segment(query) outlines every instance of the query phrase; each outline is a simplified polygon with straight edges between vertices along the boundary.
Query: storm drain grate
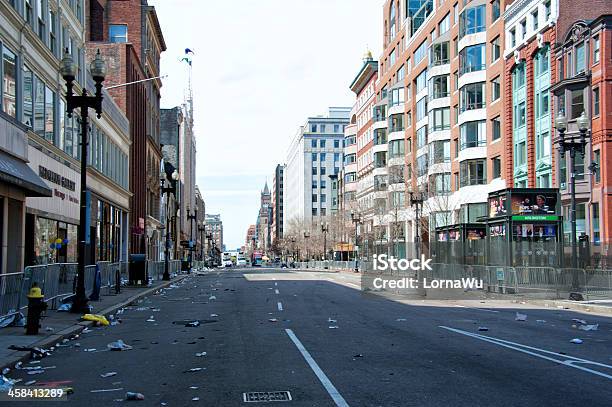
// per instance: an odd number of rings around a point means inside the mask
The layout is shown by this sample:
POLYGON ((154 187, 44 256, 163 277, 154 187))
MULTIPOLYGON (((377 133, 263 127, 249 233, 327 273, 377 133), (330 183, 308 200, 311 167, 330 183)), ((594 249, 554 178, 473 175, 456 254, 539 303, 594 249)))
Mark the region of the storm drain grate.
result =
POLYGON ((251 392, 243 393, 243 402, 262 402, 285 401, 292 401, 291 395, 289 391, 273 391, 271 392, 251 392))

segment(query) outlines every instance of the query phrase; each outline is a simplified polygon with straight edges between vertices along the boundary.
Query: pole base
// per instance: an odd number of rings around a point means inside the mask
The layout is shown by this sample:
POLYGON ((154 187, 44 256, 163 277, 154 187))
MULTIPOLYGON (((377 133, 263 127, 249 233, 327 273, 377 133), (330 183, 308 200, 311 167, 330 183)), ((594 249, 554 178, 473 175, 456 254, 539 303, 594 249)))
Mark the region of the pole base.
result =
POLYGON ((75 297, 72 306, 70 310, 71 313, 79 313, 81 314, 90 313, 90 310, 87 297, 81 298, 75 297))

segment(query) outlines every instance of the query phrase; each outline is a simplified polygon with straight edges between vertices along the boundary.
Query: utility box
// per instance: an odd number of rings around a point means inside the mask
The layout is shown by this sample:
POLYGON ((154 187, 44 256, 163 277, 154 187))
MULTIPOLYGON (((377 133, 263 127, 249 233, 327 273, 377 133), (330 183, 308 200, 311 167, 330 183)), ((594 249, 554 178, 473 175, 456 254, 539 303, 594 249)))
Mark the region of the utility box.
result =
POLYGON ((129 285, 146 285, 148 281, 146 266, 146 258, 144 254, 131 254, 129 257, 129 285))

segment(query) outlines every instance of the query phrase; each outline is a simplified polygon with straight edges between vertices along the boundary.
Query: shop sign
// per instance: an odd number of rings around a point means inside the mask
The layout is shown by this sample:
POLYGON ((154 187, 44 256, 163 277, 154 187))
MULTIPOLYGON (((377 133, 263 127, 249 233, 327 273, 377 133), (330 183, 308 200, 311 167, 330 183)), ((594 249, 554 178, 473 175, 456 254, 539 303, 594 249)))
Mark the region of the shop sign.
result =
POLYGON ((555 215, 514 215, 516 216, 512 216, 512 220, 515 221, 556 221, 560 218, 559 217, 555 215))

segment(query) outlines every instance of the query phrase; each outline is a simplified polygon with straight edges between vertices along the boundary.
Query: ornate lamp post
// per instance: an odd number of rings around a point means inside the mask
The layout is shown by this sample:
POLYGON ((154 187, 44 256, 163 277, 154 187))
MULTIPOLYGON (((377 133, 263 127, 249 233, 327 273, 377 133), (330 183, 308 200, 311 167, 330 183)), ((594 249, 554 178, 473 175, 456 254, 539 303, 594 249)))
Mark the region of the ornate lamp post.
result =
POLYGON ((203 259, 204 253, 204 238, 206 229, 204 220, 202 220, 198 226, 198 230, 200 233, 200 261, 204 260, 203 259))
POLYGON ((197 219, 198 207, 197 205, 196 205, 192 215, 190 210, 190 206, 188 204, 187 207, 187 219, 189 220, 190 224, 190 234, 189 257, 189 268, 188 273, 190 273, 192 266, 194 246, 193 237, 193 222, 197 219))
MULTIPOLYGON (((569 151, 570 155, 569 169, 570 175, 570 194, 571 204, 570 213, 571 233, 570 238, 572 254, 572 268, 576 269, 578 266, 576 235, 576 207, 575 184, 575 162, 576 152, 580 153, 583 160, 585 156, 585 147, 587 144, 588 119, 584 111, 576 120, 580 134, 578 138, 574 137, 565 139, 565 133, 567 129, 567 119, 561 110, 555 119, 555 127, 559 135, 557 141, 557 146, 561 159, 565 159, 565 153, 569 151)), ((574 288, 578 286, 578 279, 576 274, 573 279, 574 288)))
POLYGON ((358 265, 358 249, 357 245, 358 235, 358 226, 361 222, 361 220, 360 215, 356 213, 353 211, 351 211, 351 219, 352 221, 355 225, 355 231, 354 250, 355 268, 354 270, 356 273, 359 272, 358 265))
POLYGON ((78 262, 76 291, 71 311, 75 313, 89 312, 88 301, 85 291, 85 254, 89 241, 89 195, 87 189, 87 169, 88 147, 89 108, 94 109, 99 119, 102 113, 102 83, 105 79, 106 69, 105 63, 98 50, 96 55, 90 66, 90 71, 95 83, 96 92, 92 97, 84 87, 80 96, 73 93, 73 87, 78 68, 67 48, 60 64, 60 72, 66 83, 66 111, 69 117, 72 117, 74 109, 79 108, 81 117, 81 151, 80 198, 80 209, 78 233, 78 262))
MULTIPOLYGON (((160 179, 161 193, 166 195, 166 230, 164 266, 163 280, 168 281, 170 280, 169 267, 169 250, 171 245, 170 232, 170 223, 171 218, 169 215, 169 202, 170 194, 172 194, 176 197, 176 183, 179 178, 179 172, 175 169, 169 175, 166 170, 162 171, 160 179), (166 181, 168 181, 168 186, 166 186, 166 181)), ((170 164, 167 169, 171 171, 173 167, 170 164)))
POLYGON ((306 252, 306 258, 307 266, 308 268, 308 263, 310 259, 309 251, 308 240, 310 237, 310 233, 306 231, 304 231, 303 234, 305 240, 306 252))

